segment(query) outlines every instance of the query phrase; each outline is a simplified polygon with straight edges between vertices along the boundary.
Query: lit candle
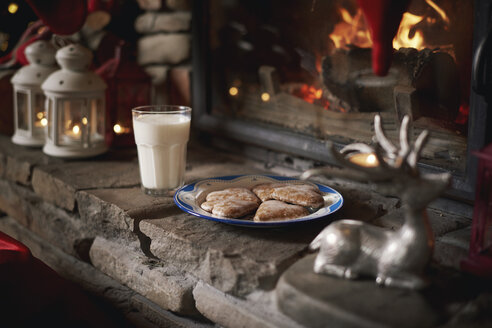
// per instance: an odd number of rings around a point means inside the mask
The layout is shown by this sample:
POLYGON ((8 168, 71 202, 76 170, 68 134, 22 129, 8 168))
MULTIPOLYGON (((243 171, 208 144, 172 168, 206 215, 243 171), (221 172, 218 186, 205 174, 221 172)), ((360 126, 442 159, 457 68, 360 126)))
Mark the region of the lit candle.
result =
POLYGON ((379 165, 378 159, 374 153, 356 153, 358 154, 351 155, 349 158, 350 161, 360 166, 369 167, 375 167, 379 165))
POLYGON ((229 90, 229 94, 232 96, 237 96, 239 92, 239 89, 236 87, 231 87, 229 90))
POLYGON ((113 127, 113 131, 117 134, 130 133, 132 129, 124 127, 117 123, 113 127))
POLYGON ((261 97, 262 101, 267 102, 270 100, 270 94, 265 92, 261 94, 261 97))
POLYGON ((37 128, 42 128, 46 126, 47 124, 48 123, 44 112, 38 112, 36 115, 37 120, 35 120, 34 125, 37 128))

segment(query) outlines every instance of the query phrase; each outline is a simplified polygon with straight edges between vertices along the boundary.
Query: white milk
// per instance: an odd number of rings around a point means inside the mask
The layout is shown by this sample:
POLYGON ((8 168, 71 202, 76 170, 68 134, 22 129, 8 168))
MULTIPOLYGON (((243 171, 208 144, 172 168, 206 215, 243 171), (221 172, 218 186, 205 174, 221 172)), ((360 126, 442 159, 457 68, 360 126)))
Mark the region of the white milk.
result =
POLYGON ((145 114, 133 119, 134 134, 138 152, 141 179, 143 187, 153 189, 172 189, 180 186, 183 182, 184 173, 186 164, 186 150, 189 137, 190 123, 190 118, 180 114, 145 114))

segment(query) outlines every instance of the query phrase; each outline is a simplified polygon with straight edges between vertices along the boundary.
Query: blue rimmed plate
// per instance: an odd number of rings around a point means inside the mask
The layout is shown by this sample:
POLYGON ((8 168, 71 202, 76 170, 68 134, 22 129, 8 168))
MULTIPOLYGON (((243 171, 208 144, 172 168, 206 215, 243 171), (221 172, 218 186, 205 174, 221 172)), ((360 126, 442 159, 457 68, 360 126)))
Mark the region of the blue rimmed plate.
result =
POLYGON ((293 178, 267 175, 236 175, 234 176, 226 176, 203 179, 187 185, 177 190, 174 197, 174 201, 179 208, 188 213, 201 218, 224 223, 243 226, 256 227, 275 227, 291 225, 298 223, 319 219, 333 213, 342 207, 343 203, 343 198, 340 193, 330 187, 321 184, 308 182, 293 178), (291 220, 281 221, 256 222, 252 220, 253 215, 251 215, 236 219, 232 219, 216 216, 200 208, 200 204, 205 201, 206 196, 211 192, 236 187, 242 187, 250 189, 257 185, 270 182, 292 184, 311 184, 317 186, 323 194, 325 205, 315 212, 310 215, 291 220))

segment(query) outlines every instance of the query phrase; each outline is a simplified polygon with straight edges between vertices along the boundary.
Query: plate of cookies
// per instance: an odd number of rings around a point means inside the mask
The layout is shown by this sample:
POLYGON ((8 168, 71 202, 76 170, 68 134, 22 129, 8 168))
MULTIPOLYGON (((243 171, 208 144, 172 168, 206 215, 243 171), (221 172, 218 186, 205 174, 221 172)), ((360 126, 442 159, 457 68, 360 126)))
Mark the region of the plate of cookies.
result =
POLYGON ((181 210, 201 218, 235 225, 255 227, 275 227, 289 225, 319 219, 333 213, 343 206, 343 197, 339 192, 328 186, 288 177, 264 175, 237 175, 203 179, 187 185, 177 190, 174 197, 174 201, 181 210))

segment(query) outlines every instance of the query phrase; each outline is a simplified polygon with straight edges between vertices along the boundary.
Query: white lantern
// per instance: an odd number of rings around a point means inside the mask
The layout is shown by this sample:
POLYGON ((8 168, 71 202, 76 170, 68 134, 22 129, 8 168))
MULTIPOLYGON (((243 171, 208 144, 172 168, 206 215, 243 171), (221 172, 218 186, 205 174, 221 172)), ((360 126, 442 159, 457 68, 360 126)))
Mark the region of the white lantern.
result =
POLYGON ((78 44, 72 44, 57 50, 56 59, 61 69, 50 75, 41 86, 46 96, 46 106, 48 114, 48 128, 46 141, 43 150, 46 154, 57 157, 78 158, 95 156, 105 152, 107 148, 105 141, 105 94, 106 84, 100 77, 89 69, 92 59, 91 51, 78 44))
POLYGON ((11 80, 14 92, 14 112, 15 132, 12 138, 12 142, 20 145, 29 146, 42 146, 45 142, 45 129, 47 122, 45 104, 45 97, 41 85, 49 75, 57 69, 55 63, 55 48, 47 41, 37 41, 26 47, 25 52, 26 57, 30 64, 18 70, 11 80))

